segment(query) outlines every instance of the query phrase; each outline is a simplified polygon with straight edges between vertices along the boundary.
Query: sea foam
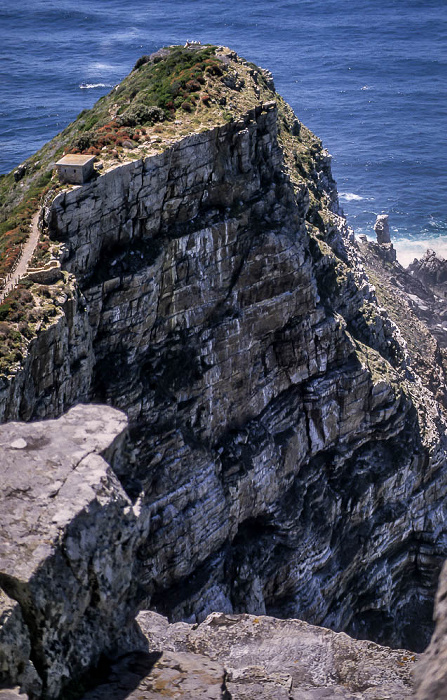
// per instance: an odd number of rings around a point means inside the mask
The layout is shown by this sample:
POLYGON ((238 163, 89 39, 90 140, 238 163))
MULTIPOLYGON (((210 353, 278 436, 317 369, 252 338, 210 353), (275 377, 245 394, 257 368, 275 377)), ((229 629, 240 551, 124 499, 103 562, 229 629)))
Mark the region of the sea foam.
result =
POLYGON ((81 83, 79 86, 80 89, 92 89, 97 88, 112 87, 112 85, 111 84, 99 83, 81 83))
POLYGON ((413 262, 414 258, 421 258, 428 249, 434 250, 440 256, 447 259, 447 237, 443 236, 429 237, 416 240, 404 238, 398 239, 392 239, 393 245, 396 251, 397 259, 400 264, 406 267, 413 262))
POLYGON ((364 199, 365 198, 361 196, 354 193, 347 192, 343 192, 339 194, 339 199, 343 201, 359 201, 364 199))

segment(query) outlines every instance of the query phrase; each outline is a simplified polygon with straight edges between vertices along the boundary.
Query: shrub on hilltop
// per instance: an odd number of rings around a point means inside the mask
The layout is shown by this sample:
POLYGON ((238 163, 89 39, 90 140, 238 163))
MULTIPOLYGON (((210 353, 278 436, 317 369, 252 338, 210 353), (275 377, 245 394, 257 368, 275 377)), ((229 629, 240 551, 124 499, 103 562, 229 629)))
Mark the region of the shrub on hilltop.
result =
MULTIPOLYGON (((151 56, 144 56, 138 60, 131 74, 103 100, 99 101, 93 110, 82 114, 77 134, 72 143, 71 152, 98 154, 103 148, 112 149, 125 143, 136 143, 143 134, 136 131, 135 127, 153 126, 158 123, 175 119, 176 110, 192 113, 200 102, 200 93, 210 76, 221 76, 225 69, 220 60, 215 57, 216 46, 194 47, 196 48, 175 47, 164 49, 151 56), (109 104, 113 100, 113 107, 109 104)), ((210 96, 206 96, 202 103, 208 106, 210 96)))
POLYGON ((135 103, 118 116, 116 120, 119 126, 128 126, 133 127, 139 125, 148 125, 152 126, 154 123, 162 121, 165 119, 165 112, 160 108, 156 106, 149 106, 149 107, 142 103, 135 103))
POLYGON ((177 47, 167 50, 160 56, 155 55, 154 60, 148 60, 146 56, 136 63, 134 70, 127 79, 123 81, 117 90, 117 96, 120 101, 131 102, 137 96, 138 102, 150 106, 156 106, 163 110, 167 119, 173 118, 173 105, 175 98, 182 98, 180 104, 192 93, 198 90, 205 84, 207 75, 222 75, 224 68, 220 60, 215 57, 216 46, 206 46, 196 49, 177 47))

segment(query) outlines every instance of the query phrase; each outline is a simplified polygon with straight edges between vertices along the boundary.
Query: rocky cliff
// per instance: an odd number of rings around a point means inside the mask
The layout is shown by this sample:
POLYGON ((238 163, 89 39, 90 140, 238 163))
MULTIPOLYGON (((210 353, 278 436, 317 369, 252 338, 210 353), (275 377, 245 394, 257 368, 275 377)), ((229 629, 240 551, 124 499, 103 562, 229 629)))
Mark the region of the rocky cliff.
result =
POLYGON ((442 570, 436 599, 435 614, 436 627, 430 644, 427 650, 420 660, 416 669, 416 693, 418 700, 446 700, 447 696, 447 611, 446 607, 447 589, 447 565, 445 564, 442 570))
MULTIPOLYGON (((339 209, 328 155, 274 91, 270 76, 225 49, 216 50, 221 67, 208 73, 207 99, 195 109, 215 105, 214 121, 205 128, 186 121, 185 133, 161 141, 159 152, 144 153, 144 146, 119 162, 111 162, 93 182, 46 199, 43 230, 57 245, 65 277, 54 320, 31 339, 21 368, 3 379, 0 403, 2 420, 54 418, 76 403, 106 403, 125 412, 130 424, 125 456, 113 466, 123 514, 132 511, 138 536, 127 533, 128 518, 117 514, 100 537, 126 539, 133 584, 119 595, 121 606, 106 632, 143 606, 175 619, 198 623, 213 611, 294 617, 394 646, 422 649, 430 638, 433 595, 441 561, 447 552, 444 502, 446 490, 446 427, 443 410, 427 380, 420 377, 400 332, 380 305, 366 274, 359 249, 339 209)), ((35 622, 44 612, 22 615, 32 630, 33 660, 47 697, 56 697, 70 677, 75 679, 113 645, 95 636, 84 656, 64 652, 66 642, 43 654, 48 632, 35 622)), ((93 576, 82 581, 86 618, 99 620, 106 603, 93 576)), ((19 569, 5 573, 5 593, 25 608, 24 579, 19 569)), ((76 565, 70 559, 64 564, 77 578, 76 565)))
POLYGON ((406 270, 397 261, 392 244, 377 244, 364 239, 359 241, 359 246, 369 278, 374 283, 379 301, 387 310, 391 318, 397 323, 404 339, 412 368, 417 372, 443 406, 447 406, 446 388, 447 348, 446 312, 442 279, 445 262, 437 257, 433 251, 428 251, 421 261, 415 260, 406 270))

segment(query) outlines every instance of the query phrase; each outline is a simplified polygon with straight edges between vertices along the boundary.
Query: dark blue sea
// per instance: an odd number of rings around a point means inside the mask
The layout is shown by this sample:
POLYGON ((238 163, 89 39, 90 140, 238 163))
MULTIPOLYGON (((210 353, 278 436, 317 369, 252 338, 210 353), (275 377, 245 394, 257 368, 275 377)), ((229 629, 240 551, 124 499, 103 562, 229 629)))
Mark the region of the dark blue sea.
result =
POLYGON ((193 39, 230 46, 246 58, 273 71, 276 87, 295 110, 299 118, 319 136, 333 156, 333 170, 348 220, 357 233, 371 234, 376 214, 387 212, 402 261, 427 246, 447 249, 447 0, 237 0, 43 0, 0 0, 0 25, 1 29, 0 172, 8 172, 42 145, 125 76, 140 55, 153 52, 161 46, 193 39))

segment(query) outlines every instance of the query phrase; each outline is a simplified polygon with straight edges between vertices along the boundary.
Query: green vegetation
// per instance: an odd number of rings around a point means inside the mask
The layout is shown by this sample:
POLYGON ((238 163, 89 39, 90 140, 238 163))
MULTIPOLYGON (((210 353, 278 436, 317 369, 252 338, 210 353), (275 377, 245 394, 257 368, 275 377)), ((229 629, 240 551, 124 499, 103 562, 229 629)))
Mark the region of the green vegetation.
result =
POLYGON ((45 234, 42 234, 33 255, 31 262, 30 267, 41 267, 50 261, 52 255, 52 251, 53 245, 49 238, 49 236, 45 234))
POLYGON ((10 374, 14 369, 14 365, 19 366, 26 354, 29 343, 36 335, 37 331, 51 324, 61 313, 61 305, 72 293, 70 285, 62 281, 50 286, 33 283, 27 279, 17 285, 0 305, 0 374, 10 374))
POLYGON ((23 358, 23 340, 22 333, 16 330, 6 323, 0 321, 0 373, 4 374, 13 363, 20 362, 23 358))
POLYGON ((215 56, 216 46, 207 46, 196 50, 189 48, 177 47, 150 63, 137 64, 131 74, 121 84, 116 92, 120 101, 130 102, 134 100, 148 106, 157 106, 165 112, 166 118, 172 118, 176 109, 195 92, 200 90, 206 81, 206 76, 214 75, 221 76, 224 69, 222 64, 215 56))
POLYGON ((34 322, 38 319, 34 315, 34 311, 35 303, 33 295, 29 291, 30 283, 25 281, 15 287, 0 306, 0 322, 9 321, 17 323, 24 321, 29 321, 34 322))
POLYGON ((117 119, 118 126, 127 126, 132 127, 143 124, 152 126, 154 123, 162 121, 165 119, 165 113, 160 107, 152 106, 147 106, 141 103, 137 103, 126 109, 117 119))
POLYGON ((49 191, 52 174, 51 170, 43 173, 31 187, 27 191, 22 201, 13 211, 10 216, 0 223, 0 277, 5 278, 7 274, 11 271, 15 262, 20 254, 21 245, 25 243, 29 236, 30 232, 30 225, 33 214, 37 211, 44 195, 49 191))
POLYGON ((81 114, 82 120, 79 134, 72 143, 71 152, 98 155, 104 150, 113 150, 124 145, 132 148, 145 138, 145 130, 137 127, 151 127, 158 123, 174 120, 178 109, 191 114, 200 101, 204 106, 209 104, 210 97, 207 93, 199 94, 210 76, 223 76, 224 68, 220 60, 214 57, 216 46, 207 46, 202 48, 193 48, 174 47, 170 49, 164 49, 152 60, 146 56, 139 60, 131 74, 102 102, 98 102, 92 110, 81 114), (110 100, 113 96, 115 117, 111 119, 110 100))

